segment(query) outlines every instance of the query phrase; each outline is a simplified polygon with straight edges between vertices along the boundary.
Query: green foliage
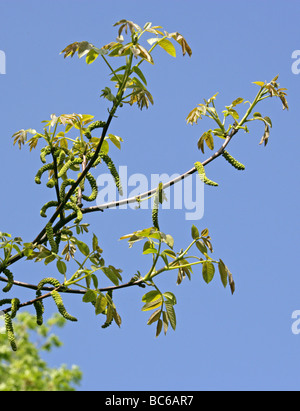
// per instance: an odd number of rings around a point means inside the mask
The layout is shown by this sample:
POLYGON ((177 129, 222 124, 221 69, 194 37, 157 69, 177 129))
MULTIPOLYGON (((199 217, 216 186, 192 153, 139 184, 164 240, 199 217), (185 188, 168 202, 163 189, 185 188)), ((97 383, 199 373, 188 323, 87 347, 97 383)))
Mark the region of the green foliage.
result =
MULTIPOLYGON (((21 130, 13 135, 14 143, 21 147, 27 143, 31 151, 40 145, 40 159, 42 164, 35 176, 35 182, 40 185, 44 182, 52 196, 41 208, 40 215, 45 219, 51 208, 52 214, 42 230, 32 242, 25 242, 19 237, 13 237, 7 233, 0 233, 0 271, 5 277, 0 276, 0 280, 7 283, 3 289, 4 294, 12 290, 12 285, 32 287, 36 293, 34 299, 22 304, 14 297, 0 300, 0 305, 11 305, 4 309, 7 339, 14 351, 19 345, 23 354, 28 342, 15 319, 17 311, 24 306, 33 305, 36 312, 34 327, 31 318, 28 323, 33 330, 37 325, 47 334, 48 328, 44 324, 45 299, 52 297, 62 319, 77 321, 65 308, 63 298, 65 293, 80 294, 84 304, 91 304, 94 314, 104 316, 103 329, 115 324, 120 328, 122 321, 113 298, 113 291, 132 286, 137 286, 148 289, 142 298, 144 312, 151 311, 147 324, 156 324, 156 337, 164 330, 165 335, 170 327, 175 330, 177 326, 175 308, 177 301, 174 293, 161 291, 156 284, 156 278, 167 272, 175 270, 178 285, 200 273, 206 285, 215 280, 216 266, 220 274, 221 286, 230 287, 231 293, 235 293, 235 284, 231 273, 223 261, 212 258, 213 249, 208 229, 200 231, 194 224, 191 229, 192 240, 185 248, 174 251, 174 240, 172 235, 162 232, 158 219, 158 209, 165 199, 164 186, 161 182, 157 189, 136 197, 137 203, 153 196, 152 226, 121 237, 127 240, 130 247, 139 242, 143 243, 142 253, 149 263, 129 280, 123 280, 122 270, 110 264, 105 263, 96 233, 88 245, 84 237, 88 231, 88 224, 82 222, 86 213, 102 210, 86 205, 96 200, 98 189, 94 172, 101 173, 105 163, 113 177, 117 188, 122 196, 122 187, 119 175, 110 153, 111 147, 121 149, 122 138, 108 132, 118 110, 126 105, 131 106, 135 105, 140 109, 149 108, 154 102, 146 77, 140 66, 145 62, 154 65, 154 51, 157 46, 171 57, 176 57, 176 46, 180 46, 183 55, 192 55, 192 50, 183 36, 177 32, 168 33, 159 26, 154 26, 149 22, 142 27, 131 21, 123 19, 114 24, 118 29, 118 39, 98 48, 87 41, 75 42, 65 47, 62 53, 65 57, 72 57, 77 53, 79 59, 84 57, 87 64, 102 61, 109 70, 109 85, 102 88, 100 97, 105 99, 109 105, 107 121, 95 121, 92 114, 52 114, 48 120, 44 120, 40 133, 33 129, 21 130), (36 263, 52 264, 61 279, 45 277, 36 285, 25 284, 15 280, 10 267, 21 258, 36 263), (150 48, 145 48, 140 42, 145 35, 150 48), (103 282, 108 282, 109 287, 102 287, 103 282)), ((262 121, 264 126, 264 134, 260 143, 266 145, 268 141, 272 122, 270 118, 254 111, 258 103, 268 98, 277 97, 281 100, 284 109, 288 109, 285 88, 279 88, 278 75, 270 82, 255 82, 260 88, 252 103, 241 97, 237 98, 219 114, 215 105, 216 94, 193 109, 187 116, 187 123, 193 125, 205 117, 213 120, 214 126, 202 134, 197 143, 198 148, 204 155, 205 147, 214 150, 219 137, 223 145, 210 157, 204 161, 194 163, 195 168, 180 176, 184 178, 197 170, 202 183, 214 186, 219 185, 206 176, 205 165, 222 155, 234 167, 242 171, 245 167, 225 150, 234 134, 242 130, 248 133, 248 123, 252 121, 262 121), (248 108, 241 113, 244 104, 249 104, 248 108)), ((68 386, 60 381, 57 385, 58 389, 68 386)))
POLYGON ((17 352, 12 352, 10 345, 4 334, 0 334, 0 391, 75 391, 74 386, 79 385, 82 376, 81 372, 77 366, 72 366, 72 368, 68 368, 64 365, 57 368, 50 368, 47 364, 41 357, 42 352, 49 352, 56 348, 60 347, 62 344, 58 337, 53 333, 53 327, 64 327, 65 321, 60 315, 55 315, 47 321, 45 325, 38 327, 35 321, 35 317, 25 312, 18 314, 14 324, 14 333, 19 343, 17 352))

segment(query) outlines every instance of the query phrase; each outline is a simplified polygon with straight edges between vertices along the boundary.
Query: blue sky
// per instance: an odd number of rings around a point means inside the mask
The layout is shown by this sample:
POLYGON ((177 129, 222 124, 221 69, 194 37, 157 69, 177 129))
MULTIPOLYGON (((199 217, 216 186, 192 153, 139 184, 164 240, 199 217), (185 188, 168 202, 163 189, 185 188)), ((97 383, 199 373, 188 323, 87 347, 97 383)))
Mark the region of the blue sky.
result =
MULTIPOLYGON (((269 81, 278 73, 281 86, 288 89, 289 112, 283 111, 279 100, 266 100, 258 110, 272 118, 273 125, 268 147, 258 146, 263 130, 260 124, 250 124, 250 134, 238 133, 230 145, 230 152, 247 166, 244 172, 236 171, 220 158, 207 167, 208 176, 219 183, 219 188, 205 187, 205 213, 201 221, 185 221, 185 210, 162 211, 160 219, 161 230, 174 236, 176 251, 189 244, 191 223, 202 229, 208 227, 212 238, 215 259, 222 258, 235 276, 236 292, 232 297, 228 288, 224 290, 217 276, 209 286, 203 282, 200 269, 195 269, 192 281, 176 286, 176 274, 169 273, 158 281, 160 288, 176 293, 177 330, 156 339, 154 327, 145 325, 149 315, 141 312, 143 290, 136 287, 115 292, 115 302, 123 320, 121 330, 115 325, 105 330, 101 328, 102 318, 96 317, 90 307, 73 297, 66 298, 66 306, 80 321, 76 324, 68 324, 59 334, 64 342, 64 347, 45 357, 51 366, 78 364, 85 373, 80 390, 299 390, 300 337, 291 332, 293 311, 300 310, 300 283, 298 267, 299 225, 298 136, 300 76, 292 73, 292 52, 300 49, 298 16, 300 11, 299 1, 185 1, 169 0, 145 2, 129 1, 29 1, 1 0, 0 48, 6 54, 6 75, 0 75, 1 99, 1 175, 0 229, 32 241, 45 222, 39 215, 40 206, 51 199, 51 192, 34 183, 34 176, 40 165, 38 152, 12 147, 11 135, 21 129, 34 128, 42 131, 41 121, 49 118, 51 113, 88 113, 105 120, 107 104, 99 98, 100 90, 108 85, 108 71, 99 59, 89 67, 79 58, 65 59, 58 53, 71 42, 86 40, 100 47, 115 39, 117 31, 112 25, 123 17, 143 26, 148 20, 170 32, 177 31, 185 36, 193 51, 193 56, 183 58, 178 47, 176 60, 158 49, 154 52, 155 66, 143 64, 149 87, 155 101, 155 105, 142 113, 136 108, 123 108, 109 131, 124 138, 122 150, 111 149, 110 153, 117 165, 127 166, 130 173, 142 173, 149 176, 153 173, 182 173, 206 158, 196 148, 197 139, 212 125, 206 118, 196 126, 186 125, 185 119, 190 110, 217 92, 216 106, 221 110, 238 97, 252 100, 258 90, 253 81, 269 81)), ((129 279, 137 270, 146 271, 150 258, 141 255, 140 245, 129 250, 127 244, 117 240, 123 235, 152 224, 149 210, 109 210, 104 213, 91 215, 86 218, 99 238, 106 262, 122 268, 124 279, 129 279)), ((22 261, 15 265, 15 277, 21 281, 36 282, 47 274, 57 275, 50 268, 22 261)), ((14 289, 22 299, 31 299, 32 293, 14 289)), ((49 300, 45 305, 49 314, 55 308, 49 300)))

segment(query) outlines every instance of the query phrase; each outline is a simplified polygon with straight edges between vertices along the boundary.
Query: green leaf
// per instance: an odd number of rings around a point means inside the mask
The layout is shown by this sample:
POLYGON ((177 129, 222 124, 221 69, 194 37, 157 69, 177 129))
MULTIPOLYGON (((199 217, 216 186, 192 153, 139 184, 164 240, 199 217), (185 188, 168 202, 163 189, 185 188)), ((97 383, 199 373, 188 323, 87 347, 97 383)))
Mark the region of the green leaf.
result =
POLYGON ((168 301, 165 301, 165 305, 168 317, 168 318, 173 329, 174 331, 176 328, 176 316, 175 311, 172 304, 168 301))
POLYGON ((88 245, 81 241, 77 239, 76 240, 76 244, 79 250, 83 255, 87 256, 91 253, 90 252, 88 245))
POLYGON ((97 251, 98 245, 98 239, 96 235, 94 233, 93 235, 93 239, 92 243, 93 247, 93 251, 97 251))
POLYGON ((176 50, 174 46, 169 40, 165 39, 161 39, 158 43, 159 46, 164 49, 167 53, 173 57, 176 57, 176 50))
MULTIPOLYGON (((56 259, 57 258, 53 255, 52 255, 48 257, 47 257, 44 262, 45 265, 47 265, 56 259)), ((62 274, 64 274, 63 272, 62 274)))
POLYGON ((99 53, 97 52, 93 49, 91 49, 88 53, 86 57, 86 63, 89 64, 93 63, 99 56, 99 53))
POLYGON ((163 320, 164 334, 166 335, 168 328, 169 322, 167 314, 164 310, 163 312, 163 320))
POLYGON ((159 298, 161 298, 161 296, 160 292, 156 290, 152 290, 145 294, 142 298, 142 302, 147 303, 157 300, 159 298))
POLYGON ((157 323, 156 333, 156 337, 158 337, 160 335, 162 328, 163 323, 161 319, 159 319, 157 323))
POLYGON ((204 139, 209 149, 213 150, 214 148, 214 142, 213 137, 210 129, 209 131, 205 133, 204 139))
POLYGON ((228 281, 228 275, 226 267, 223 261, 220 258, 218 265, 219 271, 221 278, 222 283, 224 287, 225 288, 226 288, 228 281))
POLYGON ((192 237, 195 241, 198 237, 199 239, 199 231, 195 225, 192 225, 191 232, 192 237))
POLYGON ((148 320, 147 325, 150 325, 158 320, 161 314, 161 310, 159 309, 157 310, 153 313, 151 315, 148 320))
POLYGON ((233 101, 231 105, 233 106, 231 107, 234 107, 239 104, 240 104, 245 100, 242 98, 237 98, 237 99, 233 101))
POLYGON ((164 249, 164 254, 165 254, 173 258, 176 258, 176 253, 172 250, 166 249, 165 251, 164 249))
POLYGON ((101 269, 104 273, 110 280, 114 285, 118 286, 119 284, 119 279, 115 272, 110 268, 108 267, 101 267, 101 269))
POLYGON ((147 82, 145 77, 143 73, 142 72, 139 67, 135 66, 132 68, 133 72, 134 72, 139 76, 144 83, 146 86, 147 84, 147 82))
POLYGON ((164 242, 172 249, 174 245, 174 240, 172 236, 168 234, 164 236, 162 236, 162 241, 164 242))
POLYGON ((162 304, 162 297, 160 297, 160 298, 154 301, 146 303, 142 308, 142 311, 147 311, 160 307, 162 304))
POLYGON ((143 248, 143 254, 155 254, 157 253, 157 249, 154 246, 153 242, 151 241, 146 241, 143 248))
POLYGON ((86 303, 95 302, 97 297, 97 292, 93 290, 88 290, 83 296, 82 301, 86 303))
POLYGON ((64 275, 64 273, 65 275, 67 271, 67 267, 64 261, 60 260, 58 260, 56 266, 57 264, 57 268, 60 273, 64 275))
POLYGON ((204 281, 208 284, 211 282, 214 276, 215 272, 215 268, 213 264, 209 261, 205 261, 203 264, 202 273, 204 281))
POLYGON ((200 240, 196 242, 196 245, 198 249, 201 253, 205 255, 206 253, 207 255, 207 251, 208 251, 206 246, 202 240, 200 240))
POLYGON ((121 149, 121 142, 123 142, 123 139, 121 137, 113 135, 114 134, 109 134, 108 137, 115 146, 119 149, 121 149))
POLYGON ((97 296, 95 304, 95 314, 98 315, 104 311, 107 305, 107 301, 106 297, 101 294, 97 296))
POLYGON ((177 304, 177 301, 175 295, 171 292, 167 292, 163 293, 163 295, 167 300, 170 304, 175 305, 177 304))

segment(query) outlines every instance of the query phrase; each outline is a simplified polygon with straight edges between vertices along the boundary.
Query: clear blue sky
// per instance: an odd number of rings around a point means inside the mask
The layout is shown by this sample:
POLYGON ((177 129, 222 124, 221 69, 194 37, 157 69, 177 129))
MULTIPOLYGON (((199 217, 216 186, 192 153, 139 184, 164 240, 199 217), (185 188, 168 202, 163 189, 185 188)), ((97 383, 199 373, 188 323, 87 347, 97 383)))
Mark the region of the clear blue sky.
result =
MULTIPOLYGON (((263 131, 261 125, 251 124, 250 134, 238 133, 229 150, 246 165, 246 172, 237 172, 221 158, 208 167, 210 178, 219 182, 219 188, 205 188, 205 217, 194 223, 201 229, 209 227, 217 259, 221 257, 231 269, 236 281, 236 294, 232 297, 229 290, 224 290, 218 278, 208 286, 202 281, 200 269, 195 271, 192 281, 176 286, 176 274, 169 274, 158 283, 162 289, 176 293, 178 329, 156 339, 154 328, 146 325, 148 314, 141 312, 142 289, 132 288, 116 292, 115 301, 123 320, 121 330, 114 325, 106 330, 101 329, 102 318, 95 317, 90 307, 82 304, 80 298, 65 298, 70 312, 79 318, 79 323, 67 325, 59 334, 64 342, 64 347, 45 357, 51 366, 79 364, 84 374, 81 390, 299 390, 300 336, 291 334, 292 312, 300 309, 299 246, 299 106, 300 76, 292 73, 292 51, 300 49, 299 30, 299 1, 183 1, 169 0, 145 2, 135 1, 66 1, 6 1, 0 0, 0 49, 6 53, 6 75, 0 75, 1 99, 1 175, 0 229, 30 242, 45 223, 39 216, 40 207, 50 199, 51 192, 34 183, 34 176, 40 165, 38 152, 20 151, 12 145, 11 135, 19 129, 34 128, 41 131, 41 121, 49 118, 51 113, 88 113, 105 120, 107 104, 99 99, 100 90, 108 85, 108 72, 100 60, 89 66, 77 58, 65 59, 58 53, 71 42, 87 40, 99 47, 115 39, 117 30, 111 25, 124 17, 141 25, 149 21, 171 32, 178 31, 186 37, 193 51, 192 59, 178 55, 176 60, 159 50, 155 50, 155 66, 145 66, 149 87, 156 104, 147 111, 125 108, 113 124, 111 132, 122 137, 124 142, 121 152, 113 148, 110 153, 117 165, 127 165, 131 173, 182 173, 205 158, 196 148, 197 138, 212 125, 206 120, 193 127, 185 125, 186 114, 195 106, 219 91, 217 106, 220 110, 239 96, 251 100, 258 89, 251 82, 269 80, 279 73, 281 86, 288 88, 289 112, 283 111, 279 101, 268 100, 259 109, 274 122, 267 148, 258 145, 263 131)), ((110 210, 87 218, 100 240, 106 262, 122 268, 125 281, 139 269, 142 273, 150 262, 137 246, 129 250, 126 243, 117 241, 120 236, 151 224, 150 211, 110 210)), ((185 220, 183 210, 161 213, 162 230, 174 236, 176 251, 189 243, 191 222, 185 220)), ((15 277, 22 281, 34 282, 46 275, 56 273, 40 265, 21 262, 15 265, 15 277)), ((17 290, 22 299, 31 299, 32 293, 17 290)), ((48 313, 54 308, 52 302, 47 301, 48 313)))

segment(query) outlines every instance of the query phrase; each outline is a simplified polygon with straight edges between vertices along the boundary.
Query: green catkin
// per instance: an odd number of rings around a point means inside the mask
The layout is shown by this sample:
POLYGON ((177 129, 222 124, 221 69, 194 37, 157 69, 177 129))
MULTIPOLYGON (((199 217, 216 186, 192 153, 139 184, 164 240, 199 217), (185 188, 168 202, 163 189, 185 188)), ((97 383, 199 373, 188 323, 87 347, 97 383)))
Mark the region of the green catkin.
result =
POLYGON ((160 191, 161 191, 160 187, 158 187, 155 194, 154 199, 153 207, 152 212, 152 219, 153 225, 159 232, 158 215, 159 203, 160 191))
POLYGON ((3 268, 3 273, 4 273, 8 280, 7 284, 3 289, 2 291, 5 293, 9 292, 13 285, 14 278, 12 272, 6 268, 4 270, 3 268))
MULTIPOLYGON (((33 303, 36 313, 36 317, 37 325, 41 326, 43 323, 44 306, 42 300, 38 300, 33 303)), ((40 290, 38 292, 37 290, 36 296, 37 298, 41 296, 42 294, 40 290)))
POLYGON ((121 196, 123 195, 123 191, 119 175, 113 162, 111 158, 106 154, 100 154, 100 156, 106 164, 109 170, 115 181, 115 183, 121 196))
POLYGON ((245 166, 241 163, 238 161, 233 157, 225 150, 224 151, 222 155, 230 164, 238 170, 245 170, 245 166))
POLYGON ((73 203, 70 202, 65 205, 65 209, 71 209, 77 213, 77 217, 75 221, 73 222, 77 223, 81 222, 81 221, 83 217, 83 215, 79 207, 74 203, 73 203))
POLYGON ((40 215, 45 218, 47 217, 46 212, 47 209, 51 207, 56 207, 58 206, 58 202, 56 201, 50 201, 46 203, 42 208, 40 212, 40 215))
POLYGON ((92 138, 91 131, 92 131, 97 128, 101 128, 105 127, 106 123, 107 122, 101 121, 96 121, 89 126, 84 134, 88 139, 90 139, 92 138))
POLYGON ((11 317, 12 319, 15 318, 17 312, 20 304, 20 300, 17 298, 13 298, 11 301, 11 317))
POLYGON ((15 339, 13 326, 10 314, 6 312, 5 317, 5 321, 6 333, 12 349, 13 351, 17 351, 17 347, 15 339))
MULTIPOLYGON (((52 285, 55 289, 61 286, 60 282, 57 279, 50 277, 46 278, 45 278, 39 282, 38 287, 37 285, 36 298, 37 298, 41 297, 42 293, 41 292, 42 288, 47 284, 48 284, 52 285)), ((36 317, 37 323, 39 326, 43 324, 44 305, 43 304, 42 300, 38 300, 33 303, 36 313, 36 317)))
POLYGON ((95 200, 97 198, 98 192, 98 188, 96 180, 92 175, 92 174, 88 172, 86 176, 86 177, 89 182, 92 189, 92 192, 90 196, 82 195, 82 198, 85 200, 90 202, 95 200))
POLYGON ((46 230, 47 237, 51 248, 51 251, 56 254, 58 251, 58 247, 56 241, 54 239, 53 229, 51 223, 48 223, 45 228, 46 230))
POLYGON ((58 174, 58 177, 61 178, 73 165, 80 164, 82 163, 82 159, 80 158, 71 158, 66 162, 60 170, 58 174))
POLYGON ((50 154, 51 152, 51 147, 49 146, 46 147, 41 150, 40 158, 43 163, 46 163, 46 156, 50 154))
POLYGON ((63 304, 63 301, 58 291, 53 290, 55 291, 50 292, 54 300, 60 314, 66 319, 70 321, 77 322, 78 320, 74 317, 69 314, 63 304))
POLYGON ((214 186, 218 186, 218 183, 215 182, 207 178, 206 176, 204 167, 201 162, 196 162, 194 165, 196 169, 198 172, 200 178, 202 182, 203 182, 208 185, 214 186))
POLYGON ((40 281, 37 287, 37 292, 36 296, 38 297, 41 296, 40 292, 45 285, 48 284, 52 285, 55 288, 57 288, 61 286, 60 282, 56 279, 51 277, 47 277, 40 281))
POLYGON ((46 186, 49 188, 53 188, 55 185, 57 181, 55 178, 51 178, 47 183, 46 186))
POLYGON ((41 178, 42 176, 46 171, 53 170, 54 166, 53 163, 48 163, 50 164, 46 164, 40 168, 35 177, 35 180, 36 184, 41 184, 41 178))
POLYGON ((72 185, 75 184, 75 180, 71 179, 66 179, 62 184, 60 190, 59 197, 60 195, 60 200, 63 201, 65 196, 65 190, 68 185, 72 185))

